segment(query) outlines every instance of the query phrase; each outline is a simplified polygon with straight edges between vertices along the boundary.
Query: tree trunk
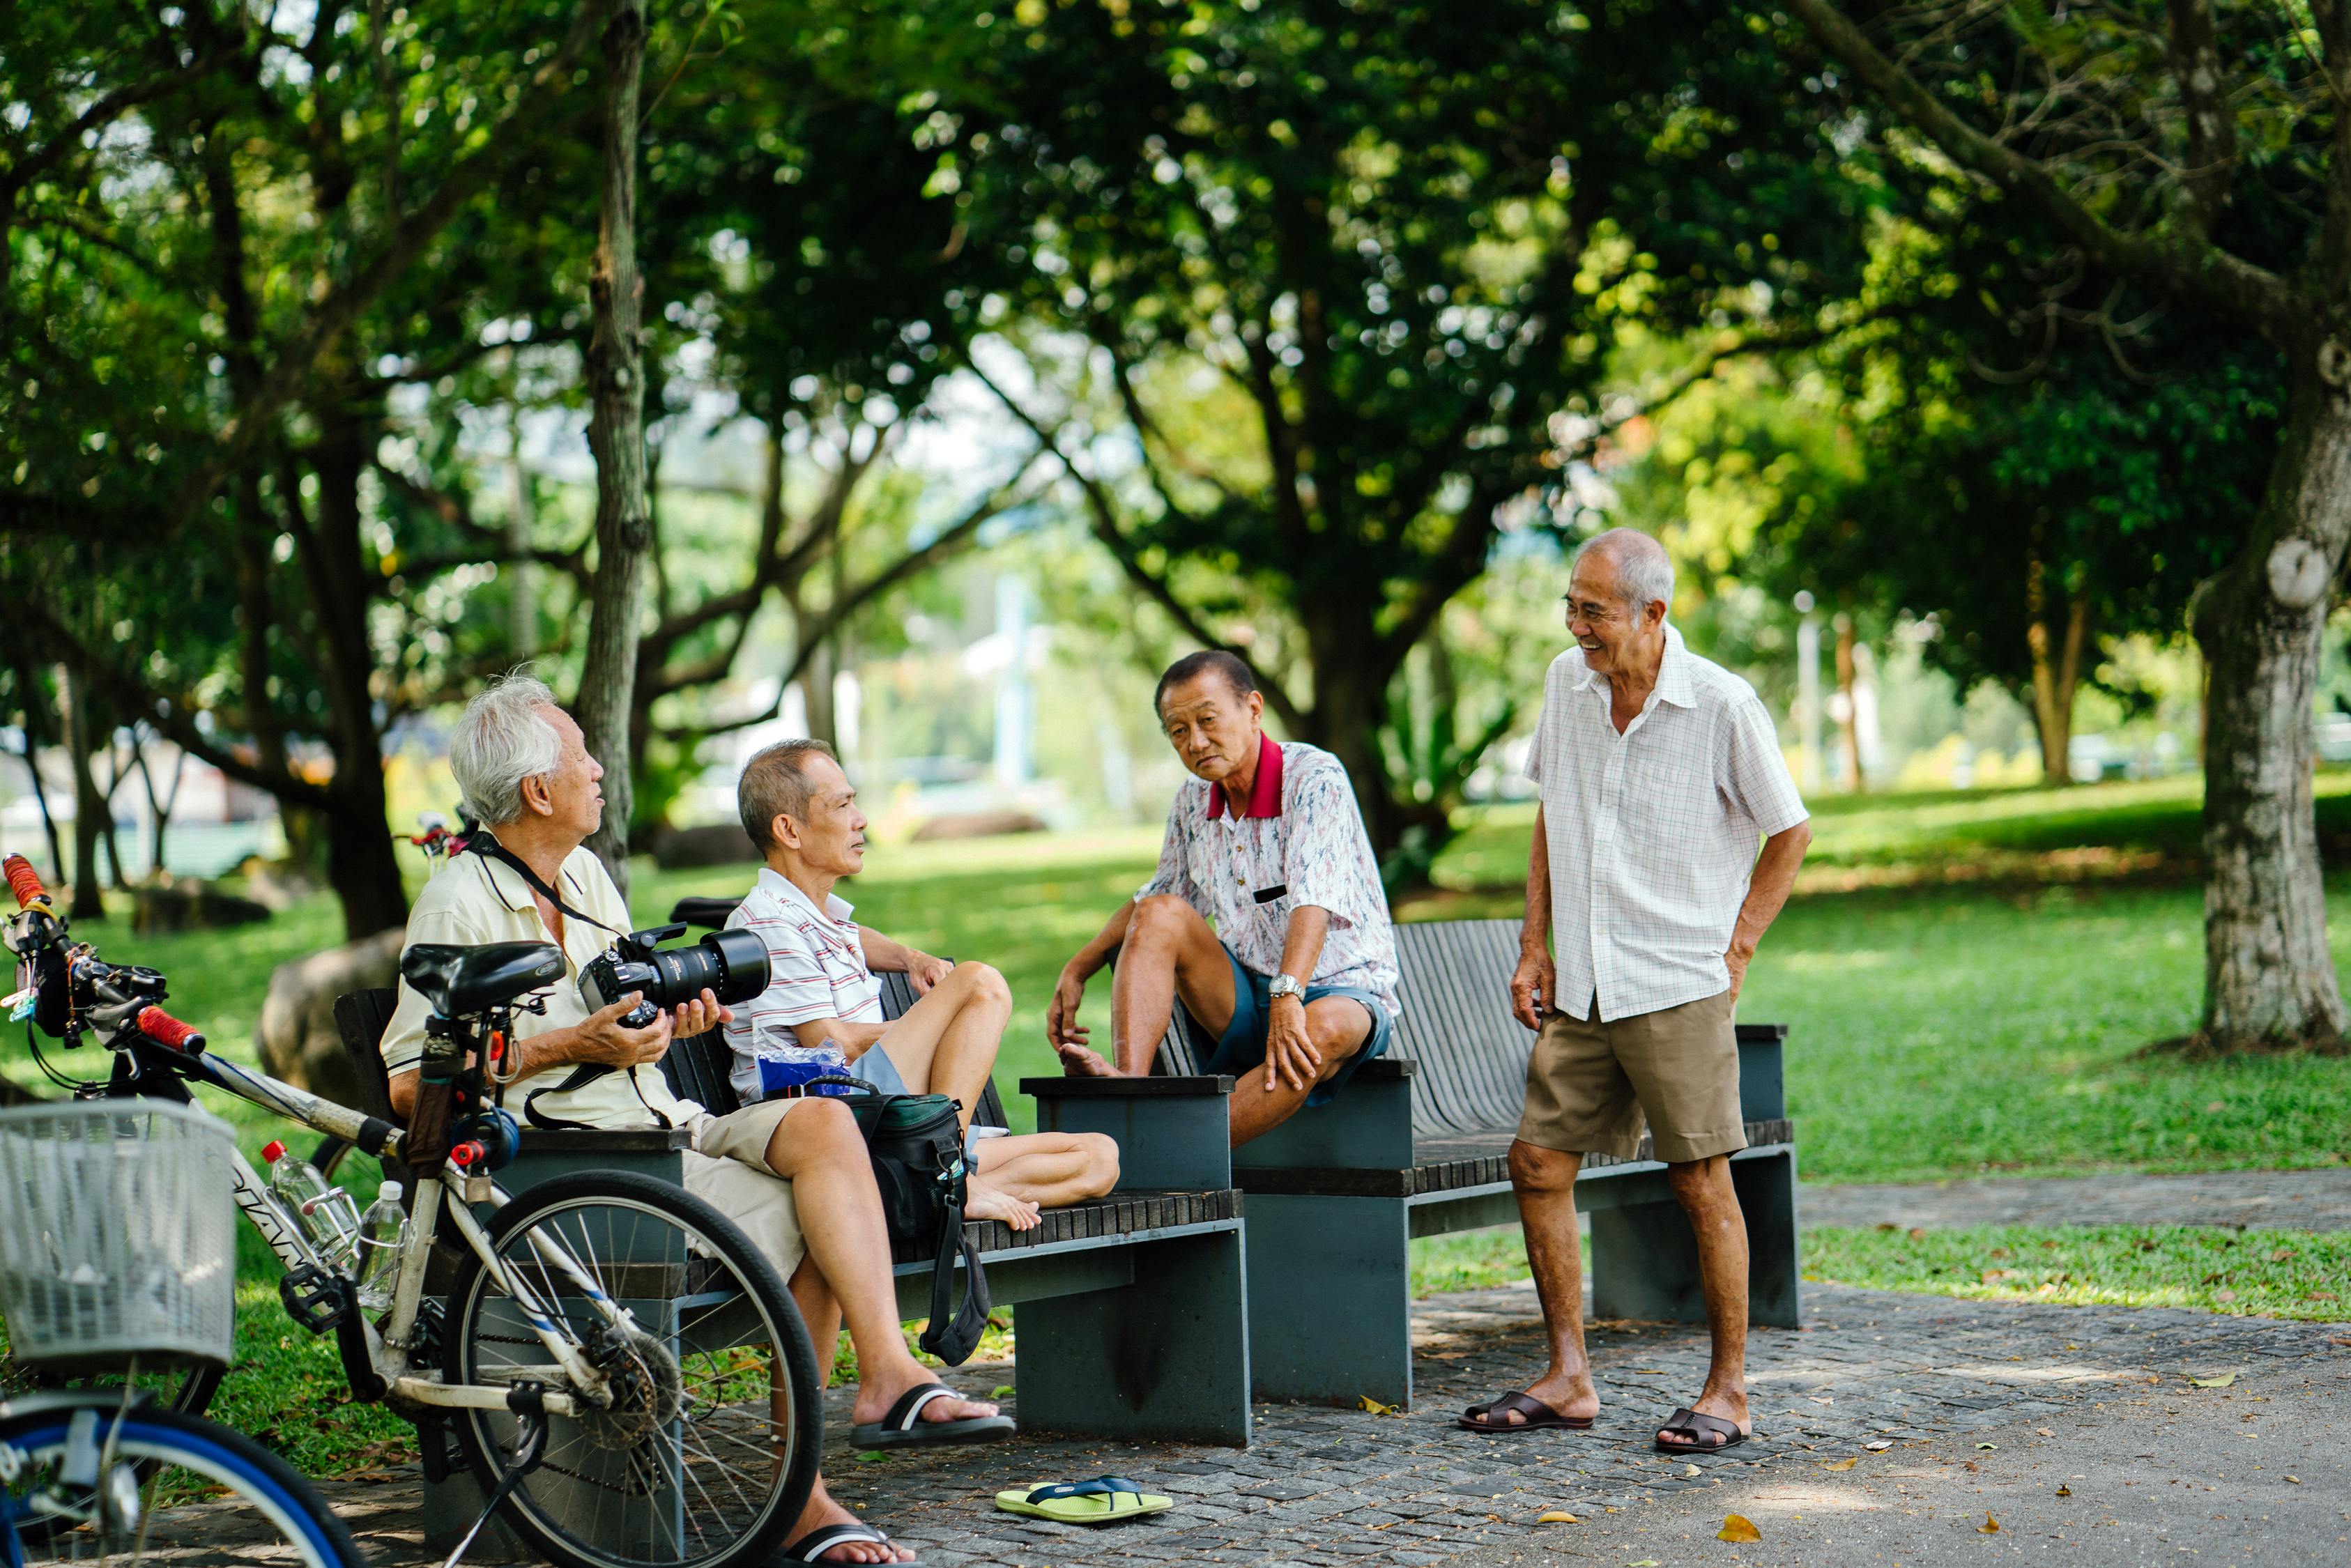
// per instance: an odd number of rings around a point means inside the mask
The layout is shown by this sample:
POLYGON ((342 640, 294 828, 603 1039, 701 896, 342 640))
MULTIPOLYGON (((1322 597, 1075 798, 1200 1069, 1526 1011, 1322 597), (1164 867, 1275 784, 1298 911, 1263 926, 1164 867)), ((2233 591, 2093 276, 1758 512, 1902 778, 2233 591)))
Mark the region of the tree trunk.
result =
POLYGON ((590 841, 625 897, 629 885, 627 857, 632 792, 630 737, 646 559, 653 538, 646 497, 641 282, 635 254, 636 161, 641 70, 646 36, 642 0, 616 0, 603 38, 605 92, 602 202, 590 286, 594 327, 586 362, 593 402, 589 441, 598 467, 597 535, 599 557, 576 716, 590 755, 611 762, 602 785, 606 803, 601 829, 590 841))
POLYGON ((98 860, 98 847, 105 808, 89 762, 93 727, 88 683, 62 663, 57 669, 56 679, 76 804, 74 866, 68 917, 71 920, 104 920, 105 911, 98 860))
POLYGON ((2199 591, 2190 619, 2210 672, 2205 806, 2207 989, 2202 1027, 2190 1044, 2204 1051, 2307 1048, 2341 1051, 2346 1013, 2327 940, 2322 871, 2313 803, 2313 705, 2330 590, 2351 537, 2351 406, 2305 372, 2246 550, 2199 591))
POLYGON ((158 792, 152 766, 146 756, 147 744, 134 731, 134 759, 141 778, 144 792, 149 804, 152 833, 151 875, 160 875, 165 872, 165 851, 168 824, 184 776, 186 752, 174 747, 175 760, 169 792, 158 792))
POLYGON ((538 612, 531 562, 523 558, 531 546, 533 509, 530 479, 524 466, 522 434, 517 413, 512 434, 509 504, 506 532, 510 559, 500 569, 508 578, 509 643, 512 657, 518 663, 531 660, 537 650, 538 612))
POLYGON ((2070 752, 2073 714, 2081 677, 2081 662, 2088 631, 2089 607, 2085 597, 2076 595, 2067 605, 2063 636, 2053 643, 2044 565, 2037 557, 2029 562, 2027 639, 2031 658, 2033 710, 2043 758, 2044 784, 2061 788, 2072 784, 2070 752))

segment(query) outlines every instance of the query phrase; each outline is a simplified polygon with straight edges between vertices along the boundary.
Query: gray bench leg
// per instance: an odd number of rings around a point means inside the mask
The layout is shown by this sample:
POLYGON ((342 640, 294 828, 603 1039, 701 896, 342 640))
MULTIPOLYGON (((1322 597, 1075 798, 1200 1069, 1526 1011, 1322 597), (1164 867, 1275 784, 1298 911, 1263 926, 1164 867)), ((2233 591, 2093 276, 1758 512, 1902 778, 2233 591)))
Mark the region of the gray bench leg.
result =
POLYGON ((1246 1263, 1241 1228, 1235 1228, 1147 1243, 1134 1249, 1133 1284, 1074 1295, 1026 1300, 1018 1306, 1017 1409, 1023 1429, 1127 1438, 1165 1439, 1247 1448, 1250 1438, 1250 1342, 1248 1320, 1246 1263))
MULTIPOLYGON (((1592 1212, 1593 1317, 1663 1322, 1704 1322, 1705 1314, 1694 1234, 1679 1202, 1668 1197, 1592 1212)), ((1730 1161, 1729 1169, 1748 1228, 1750 1251, 1750 1322, 1758 1325, 1794 1328, 1799 1324, 1799 1267, 1797 1249, 1794 1150, 1789 1146, 1763 1155, 1730 1161)))
POLYGON ((1408 1408, 1412 1396, 1407 1207, 1403 1199, 1250 1194, 1246 1199, 1251 1288, 1249 1309, 1256 1388, 1261 1398, 1355 1404, 1362 1396, 1408 1408))

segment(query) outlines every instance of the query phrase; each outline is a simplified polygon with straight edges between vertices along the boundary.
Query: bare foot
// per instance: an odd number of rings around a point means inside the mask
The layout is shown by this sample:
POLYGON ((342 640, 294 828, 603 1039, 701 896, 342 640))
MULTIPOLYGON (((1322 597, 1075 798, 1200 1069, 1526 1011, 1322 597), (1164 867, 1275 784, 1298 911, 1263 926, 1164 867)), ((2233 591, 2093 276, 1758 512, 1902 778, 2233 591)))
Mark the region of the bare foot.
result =
MULTIPOLYGON (((938 1380, 906 1354, 902 1370, 870 1374, 862 1383, 852 1413, 852 1423, 863 1425, 883 1421, 900 1397, 910 1389, 938 1380)), ((1000 1414, 998 1406, 990 1402, 967 1400, 958 1396, 934 1397, 918 1414, 923 1422, 942 1422, 985 1418, 1000 1414)))
POLYGON ((1074 1077, 1116 1077, 1124 1076, 1104 1058, 1091 1048, 1064 1041, 1057 1043, 1055 1048, 1062 1063, 1065 1075, 1074 1077))
MULTIPOLYGON (((1570 1375, 1547 1375, 1527 1385, 1526 1394, 1566 1419, 1595 1418, 1601 1404, 1587 1372, 1570 1375)), ((1489 1427, 1525 1426, 1527 1417, 1520 1410, 1491 1410, 1483 1416, 1471 1415, 1466 1418, 1489 1427)))
POLYGON ((1041 1214, 1038 1204, 1017 1197, 972 1176, 967 1180, 966 1218, 1001 1220, 1016 1232, 1035 1228, 1041 1224, 1041 1214))
MULTIPOLYGON (((788 1535, 788 1542, 796 1542, 829 1525, 849 1523, 871 1526, 831 1498, 820 1479, 810 1500, 788 1535)), ((893 1542, 845 1542, 828 1550, 818 1562, 840 1564, 877 1564, 907 1563, 916 1561, 913 1552, 893 1542)))
MULTIPOLYGON (((1743 1436, 1751 1435, 1751 1422, 1743 1388, 1705 1391, 1689 1408, 1698 1413, 1733 1424, 1743 1436)), ((1669 1449, 1704 1452, 1719 1449, 1729 1441, 1719 1434, 1706 1433, 1694 1437, 1685 1431, 1660 1429, 1656 1437, 1660 1446, 1669 1449)))

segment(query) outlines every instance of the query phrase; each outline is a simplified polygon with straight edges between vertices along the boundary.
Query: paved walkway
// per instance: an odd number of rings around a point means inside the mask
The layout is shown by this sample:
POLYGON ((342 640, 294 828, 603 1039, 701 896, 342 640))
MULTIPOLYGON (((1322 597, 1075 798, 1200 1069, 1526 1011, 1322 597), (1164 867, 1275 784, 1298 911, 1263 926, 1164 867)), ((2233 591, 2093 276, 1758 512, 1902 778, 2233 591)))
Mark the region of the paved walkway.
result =
POLYGON ((2351 1231, 2351 1167, 2286 1171, 2241 1171, 2159 1176, 2132 1173, 2055 1178, 1976 1178, 1923 1185, 1804 1185, 1800 1191, 1801 1218, 1805 1225, 1860 1227, 1882 1224, 1938 1228, 1985 1224, 2055 1225, 2138 1225, 2167 1224, 2351 1231))
MULTIPOLYGON (((837 1444, 825 1459, 836 1492, 942 1568, 1134 1568, 1178 1563, 1425 1565, 1567 1546, 1538 1514, 1570 1511, 1614 1542, 1657 1519, 1713 1511, 1841 1461, 1914 1442, 1970 1458, 1981 1432, 2098 1419, 2110 1408, 2152 1417, 2167 1402, 2197 1395, 2183 1376, 2238 1373, 2234 1390, 2246 1396, 2351 1359, 2351 1336, 2340 1327, 2191 1313, 1980 1302, 1811 1285, 1802 1331, 1756 1331, 1750 1352, 1758 1436, 1736 1453, 1693 1461, 1655 1454, 1650 1438, 1659 1419, 1699 1386, 1707 1351, 1702 1333, 1685 1326, 1609 1324, 1595 1329, 1591 1343, 1608 1404, 1596 1431, 1486 1438, 1453 1428, 1454 1411, 1517 1385, 1541 1364, 1539 1318, 1531 1287, 1433 1297, 1416 1312, 1419 1408, 1401 1416, 1296 1406, 1261 1407, 1255 1447, 1243 1450, 1023 1438, 1010 1444, 858 1464, 837 1444), (1002 1514, 990 1502, 998 1487, 1108 1472, 1130 1475, 1180 1500, 1171 1514, 1099 1532, 1002 1514)), ((403 1481, 333 1489, 379 1563, 419 1563, 413 1490, 403 1481)), ((970 1367, 953 1380, 974 1389, 1009 1381, 1008 1368, 970 1367)), ((2247 1463, 2293 1452, 2294 1434, 2279 1430, 2273 1449, 2238 1449, 2247 1463)), ((2236 1455, 2186 1458, 2221 1484, 2236 1455)), ((2146 1427, 2143 1452, 2180 1447, 2161 1427, 2146 1427)))

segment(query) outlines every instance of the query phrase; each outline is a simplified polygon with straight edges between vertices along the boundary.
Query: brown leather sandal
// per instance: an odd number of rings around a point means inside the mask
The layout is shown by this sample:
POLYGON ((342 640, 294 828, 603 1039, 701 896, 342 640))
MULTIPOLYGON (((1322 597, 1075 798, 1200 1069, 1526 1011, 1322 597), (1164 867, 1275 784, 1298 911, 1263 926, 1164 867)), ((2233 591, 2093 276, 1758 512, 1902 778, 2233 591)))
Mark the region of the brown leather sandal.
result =
POLYGON ((1654 1446, 1658 1452, 1681 1454, 1717 1453, 1740 1445, 1749 1437, 1733 1423, 1685 1407, 1677 1409, 1662 1427, 1654 1446), (1690 1440, 1678 1443, 1666 1441, 1664 1433, 1683 1433, 1690 1440), (1720 1441, 1711 1440, 1719 1435, 1720 1441))
POLYGON ((1585 1430, 1592 1427, 1595 1418, 1587 1416, 1566 1416, 1524 1392, 1515 1392, 1491 1402, 1468 1407, 1456 1423, 1461 1428, 1489 1434, 1510 1433, 1543 1429, 1585 1430), (1518 1424, 1492 1418, 1513 1411, 1526 1418, 1518 1424))

